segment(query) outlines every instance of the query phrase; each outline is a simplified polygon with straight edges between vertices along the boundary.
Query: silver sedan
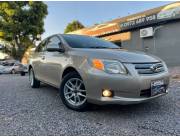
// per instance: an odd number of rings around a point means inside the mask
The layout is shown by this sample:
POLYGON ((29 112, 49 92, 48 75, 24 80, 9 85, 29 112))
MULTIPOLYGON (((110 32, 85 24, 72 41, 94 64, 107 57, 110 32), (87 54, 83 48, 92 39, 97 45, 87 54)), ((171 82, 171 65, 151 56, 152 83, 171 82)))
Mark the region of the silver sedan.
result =
POLYGON ((68 107, 75 110, 82 110, 88 107, 88 103, 101 104, 133 104, 148 101, 167 94, 169 82, 169 74, 165 62, 157 57, 141 52, 131 52, 120 48, 116 45, 110 42, 104 41, 104 40, 92 37, 76 35, 62 35, 58 34, 49 37, 42 41, 36 49, 30 60, 29 69, 29 76, 31 87, 36 88, 40 87, 40 82, 43 82, 53 86, 59 88, 60 93, 63 103, 68 107))

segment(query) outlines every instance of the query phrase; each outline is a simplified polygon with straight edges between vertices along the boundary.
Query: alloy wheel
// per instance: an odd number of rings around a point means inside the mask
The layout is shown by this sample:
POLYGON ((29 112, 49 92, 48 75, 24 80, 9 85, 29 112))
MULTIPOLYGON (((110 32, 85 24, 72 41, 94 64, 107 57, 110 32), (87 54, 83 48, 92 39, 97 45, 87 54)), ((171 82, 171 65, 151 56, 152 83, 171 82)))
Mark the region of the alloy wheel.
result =
POLYGON ((67 102, 74 106, 79 106, 83 104, 85 101, 86 103, 86 92, 84 84, 82 80, 78 78, 72 78, 70 79, 65 83, 64 88, 64 96, 67 102))

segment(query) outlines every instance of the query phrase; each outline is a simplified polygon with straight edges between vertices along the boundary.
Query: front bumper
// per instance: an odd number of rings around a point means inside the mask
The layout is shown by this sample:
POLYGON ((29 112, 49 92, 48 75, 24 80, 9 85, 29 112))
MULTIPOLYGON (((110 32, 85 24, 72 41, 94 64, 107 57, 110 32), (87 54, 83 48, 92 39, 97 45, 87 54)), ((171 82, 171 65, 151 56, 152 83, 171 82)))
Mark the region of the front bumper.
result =
POLYGON ((108 74, 102 71, 97 70, 92 68, 87 70, 83 77, 87 92, 87 101, 91 103, 98 104, 135 104, 151 100, 155 98, 159 97, 168 93, 167 90, 169 83, 169 74, 167 68, 166 68, 164 72, 156 74, 148 75, 139 75, 135 69, 133 64, 125 64, 126 68, 128 69, 129 73, 128 75, 114 74, 108 74), (151 86, 151 82, 155 80, 164 80, 164 83, 166 87, 166 92, 155 96, 143 96, 141 95, 142 91, 146 90, 150 90, 151 86), (108 89, 112 91, 113 91, 114 96, 112 97, 104 97, 102 96, 102 92, 104 89, 108 89))
POLYGON ((133 104, 137 104, 149 101, 162 96, 168 94, 168 90, 166 90, 166 93, 158 94, 158 95, 146 98, 144 96, 144 98, 142 97, 138 98, 134 98, 120 97, 116 96, 112 97, 102 97, 98 100, 99 99, 89 99, 88 102, 90 102, 94 104, 104 105, 107 104, 117 104, 126 105, 133 104))

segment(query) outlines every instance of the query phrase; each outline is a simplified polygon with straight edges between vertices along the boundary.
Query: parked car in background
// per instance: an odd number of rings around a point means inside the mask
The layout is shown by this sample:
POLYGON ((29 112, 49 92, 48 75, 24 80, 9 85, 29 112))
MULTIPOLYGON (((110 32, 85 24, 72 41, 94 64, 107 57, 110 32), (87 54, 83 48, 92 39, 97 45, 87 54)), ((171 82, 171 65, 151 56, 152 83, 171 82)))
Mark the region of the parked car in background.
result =
POLYGON ((28 71, 27 67, 28 68, 26 65, 24 65, 17 61, 3 61, 2 63, 1 61, 0 73, 3 74, 15 74, 20 73, 23 77, 28 71))
POLYGON ((101 104, 134 104, 148 101, 166 94, 168 93, 169 75, 167 67, 164 61, 155 56, 140 52, 131 52, 120 48, 116 45, 110 42, 100 39, 92 37, 66 34, 62 35, 58 34, 47 38, 38 46, 32 58, 30 58, 29 73, 30 84, 32 88, 38 88, 41 81, 53 86, 59 88, 60 93, 63 103, 68 107, 75 110, 81 110, 86 108, 88 103, 101 104))
POLYGON ((0 65, 0 74, 3 74, 4 70, 4 66, 0 65))

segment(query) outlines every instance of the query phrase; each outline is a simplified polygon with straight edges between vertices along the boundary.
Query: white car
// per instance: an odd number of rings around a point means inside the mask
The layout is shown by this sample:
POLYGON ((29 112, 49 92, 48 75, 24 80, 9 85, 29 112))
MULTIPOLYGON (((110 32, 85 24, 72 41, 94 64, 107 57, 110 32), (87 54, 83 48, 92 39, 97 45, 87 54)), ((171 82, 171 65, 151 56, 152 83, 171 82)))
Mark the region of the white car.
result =
POLYGON ((1 65, 0 69, 0 73, 3 74, 13 74, 20 73, 22 76, 26 75, 24 74, 28 72, 27 68, 28 67, 22 64, 17 62, 12 62, 14 63, 5 63, 2 65, 1 65))
POLYGON ((5 67, 2 65, 0 65, 0 74, 3 74, 4 72, 5 67))

